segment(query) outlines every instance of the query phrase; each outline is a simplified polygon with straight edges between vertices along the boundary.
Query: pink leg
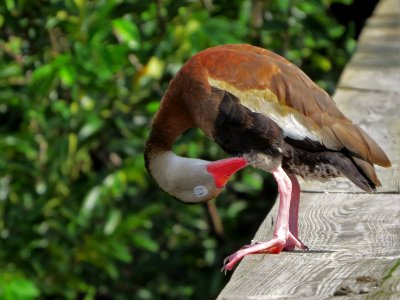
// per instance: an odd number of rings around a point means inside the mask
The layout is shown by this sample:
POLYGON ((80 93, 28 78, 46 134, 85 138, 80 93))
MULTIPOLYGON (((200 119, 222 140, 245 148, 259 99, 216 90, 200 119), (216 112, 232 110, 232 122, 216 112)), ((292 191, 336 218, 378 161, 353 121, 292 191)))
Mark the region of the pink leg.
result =
MULTIPOLYGON (((290 207, 289 218, 289 230, 295 239, 298 239, 298 213, 299 209, 300 193, 300 187, 299 183, 297 179, 294 175, 290 175, 289 177, 292 183, 292 190, 290 207)), ((297 244, 292 241, 294 240, 288 240, 284 246, 284 250, 294 250, 296 245, 297 244)))
POLYGON ((280 201, 279 204, 278 214, 273 235, 273 239, 267 242, 257 243, 253 245, 249 245, 244 247, 232 255, 225 259, 223 270, 232 270, 233 268, 245 255, 259 253, 280 253, 284 247, 292 248, 297 247, 306 251, 307 247, 298 240, 297 236, 298 232, 297 226, 299 199, 299 188, 298 181, 294 177, 290 178, 288 176, 280 166, 272 173, 277 181, 280 201), (291 199, 294 195, 295 200, 292 207, 291 203, 291 199), (291 229, 294 229, 294 233, 291 233, 291 229))

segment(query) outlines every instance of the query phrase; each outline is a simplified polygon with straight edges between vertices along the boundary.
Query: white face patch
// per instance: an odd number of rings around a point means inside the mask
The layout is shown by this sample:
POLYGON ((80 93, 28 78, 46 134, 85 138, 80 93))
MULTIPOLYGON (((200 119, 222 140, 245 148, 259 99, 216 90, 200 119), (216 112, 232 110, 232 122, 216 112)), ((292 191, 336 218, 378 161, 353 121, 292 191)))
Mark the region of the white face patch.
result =
POLYGON ((204 186, 196 186, 193 190, 193 192, 195 196, 200 198, 205 196, 208 195, 208 189, 204 186))

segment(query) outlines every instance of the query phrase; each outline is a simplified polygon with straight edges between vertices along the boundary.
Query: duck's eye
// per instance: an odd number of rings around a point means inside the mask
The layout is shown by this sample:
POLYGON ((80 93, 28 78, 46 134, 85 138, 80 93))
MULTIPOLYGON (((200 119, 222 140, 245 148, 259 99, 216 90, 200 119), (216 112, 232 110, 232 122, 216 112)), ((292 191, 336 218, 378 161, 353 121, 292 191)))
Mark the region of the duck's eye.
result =
POLYGON ((207 195, 208 193, 208 189, 204 186, 196 186, 193 190, 194 195, 197 197, 203 197, 207 195))

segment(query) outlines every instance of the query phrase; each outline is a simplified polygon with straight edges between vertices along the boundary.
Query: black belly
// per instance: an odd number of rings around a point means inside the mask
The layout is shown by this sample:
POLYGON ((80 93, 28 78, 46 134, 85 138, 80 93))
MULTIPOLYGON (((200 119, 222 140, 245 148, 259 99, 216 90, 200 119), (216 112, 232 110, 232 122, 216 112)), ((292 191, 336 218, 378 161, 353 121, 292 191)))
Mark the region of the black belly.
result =
POLYGON ((342 159, 340 154, 337 158, 337 153, 325 151, 319 152, 310 152, 306 150, 291 147, 290 145, 286 145, 282 162, 282 166, 285 171, 290 174, 297 175, 305 179, 324 181, 332 178, 336 178, 342 176, 341 172, 329 161, 337 159, 342 159))

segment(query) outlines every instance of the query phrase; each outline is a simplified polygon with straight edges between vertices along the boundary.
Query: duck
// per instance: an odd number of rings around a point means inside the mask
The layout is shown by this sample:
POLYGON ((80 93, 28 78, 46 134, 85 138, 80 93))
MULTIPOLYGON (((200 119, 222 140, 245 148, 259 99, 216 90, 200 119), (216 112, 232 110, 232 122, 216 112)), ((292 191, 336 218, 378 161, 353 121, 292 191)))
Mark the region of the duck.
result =
POLYGON ((362 129, 343 114, 328 93, 311 80, 299 67, 272 51, 246 44, 213 46, 196 54, 188 60, 170 82, 154 118, 144 150, 145 166, 160 188, 175 198, 185 203, 202 203, 218 197, 233 174, 248 166, 270 173, 277 182, 279 197, 279 207, 272 238, 267 241, 246 245, 224 260, 223 271, 231 270, 244 256, 259 253, 279 253, 284 250, 300 249, 305 251, 309 248, 299 239, 298 226, 298 215, 301 189, 298 179, 324 181, 339 177, 346 177, 362 190, 372 193, 381 185, 374 166, 391 167, 391 162, 380 146, 362 129), (214 161, 182 157, 175 154, 172 149, 177 138, 190 128, 198 128, 230 156, 214 161))

